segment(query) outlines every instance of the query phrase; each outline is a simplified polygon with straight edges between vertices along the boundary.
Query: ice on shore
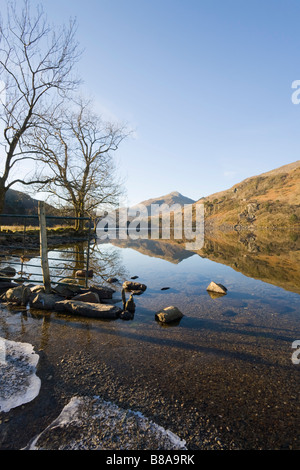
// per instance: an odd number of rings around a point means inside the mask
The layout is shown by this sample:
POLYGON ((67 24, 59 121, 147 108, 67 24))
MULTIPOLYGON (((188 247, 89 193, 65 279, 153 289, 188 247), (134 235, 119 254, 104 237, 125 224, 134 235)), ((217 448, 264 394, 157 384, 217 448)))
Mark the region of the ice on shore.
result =
POLYGON ((33 439, 24 450, 142 450, 182 450, 186 449, 184 440, 172 432, 158 425, 138 412, 121 408, 115 404, 97 397, 74 396, 63 409, 60 415, 40 434, 33 439))
POLYGON ((6 340, 0 337, 0 412, 7 412, 13 408, 17 407, 23 404, 31 401, 39 394, 41 383, 40 379, 36 376, 36 369, 39 359, 38 354, 34 353, 34 349, 31 344, 6 340))

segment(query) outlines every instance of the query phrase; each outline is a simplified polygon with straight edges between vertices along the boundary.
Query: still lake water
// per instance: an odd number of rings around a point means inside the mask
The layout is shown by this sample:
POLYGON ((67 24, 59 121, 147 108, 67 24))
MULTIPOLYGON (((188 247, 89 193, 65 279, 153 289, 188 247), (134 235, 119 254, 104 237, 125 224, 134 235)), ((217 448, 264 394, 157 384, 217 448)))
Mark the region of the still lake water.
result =
MULTIPOLYGON (((187 252, 181 244, 144 240, 132 242, 111 241, 99 243, 91 261, 97 276, 92 280, 103 284, 103 279, 113 275, 119 278, 120 284, 114 284, 116 301, 120 298, 121 282, 137 275, 136 281, 146 284, 147 289, 142 295, 134 297, 136 305, 134 319, 129 321, 116 320, 108 321, 67 316, 60 313, 1 308, 0 335, 13 340, 29 342, 44 353, 40 375, 59 378, 60 382, 50 388, 51 378, 45 388, 43 397, 52 393, 56 398, 52 405, 46 400, 50 416, 67 395, 75 392, 90 393, 95 391, 111 401, 141 412, 186 440, 188 448, 276 449, 300 449, 299 415, 300 365, 292 361, 293 341, 300 340, 299 249, 297 236, 288 238, 288 243, 278 239, 271 241, 250 236, 233 241, 223 237, 209 241, 200 253, 187 252), (176 324, 164 325, 155 321, 155 312, 170 305, 178 307, 185 316, 176 324), (228 287, 227 295, 213 299, 205 289, 212 280, 228 287), (68 366, 68 360, 76 362, 80 375, 80 384, 68 366), (92 376, 88 370, 87 358, 101 372, 92 376)), ((43 406, 37 397, 36 402, 39 410, 43 406)))

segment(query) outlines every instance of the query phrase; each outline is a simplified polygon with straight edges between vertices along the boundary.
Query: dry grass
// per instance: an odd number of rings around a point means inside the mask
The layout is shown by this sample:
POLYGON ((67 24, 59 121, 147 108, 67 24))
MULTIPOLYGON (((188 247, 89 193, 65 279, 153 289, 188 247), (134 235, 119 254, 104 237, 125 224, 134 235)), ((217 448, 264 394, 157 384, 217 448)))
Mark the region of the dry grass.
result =
MULTIPOLYGON (((16 233, 23 233, 24 231, 24 227, 26 232, 39 231, 39 227, 38 226, 26 225, 26 228, 22 225, 0 225, 0 231, 4 231, 6 232, 8 231, 16 233)), ((47 227, 47 230, 52 231, 57 231, 72 230, 73 227, 60 225, 58 225, 51 227, 47 227)))

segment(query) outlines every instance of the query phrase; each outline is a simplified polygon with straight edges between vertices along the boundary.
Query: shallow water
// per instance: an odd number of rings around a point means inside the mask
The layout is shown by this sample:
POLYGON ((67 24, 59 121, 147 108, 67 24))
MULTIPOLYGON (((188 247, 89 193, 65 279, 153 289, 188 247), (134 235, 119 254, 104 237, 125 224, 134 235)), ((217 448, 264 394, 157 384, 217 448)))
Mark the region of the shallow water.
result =
MULTIPOLYGON (((9 339, 31 343, 41 355, 40 373, 43 385, 40 396, 23 411, 23 418, 35 415, 30 432, 41 431, 43 426, 74 393, 97 394, 110 401, 141 412, 186 440, 188 448, 280 449, 300 449, 299 424, 299 405, 300 365, 292 362, 293 342, 300 339, 300 299, 296 280, 298 275, 291 263, 300 254, 296 246, 281 255, 282 275, 278 274, 273 258, 268 272, 265 257, 261 261, 262 250, 257 254, 240 252, 233 258, 226 255, 226 264, 222 264, 222 247, 210 255, 212 259, 218 251, 218 262, 198 253, 185 252, 180 246, 147 243, 143 241, 125 246, 116 243, 100 243, 93 266, 102 266, 98 257, 114 257, 115 263, 107 274, 119 276, 120 281, 138 275, 137 281, 147 285, 147 289, 141 296, 135 296, 136 310, 133 321, 110 321, 87 319, 60 314, 16 308, 1 308, 0 335, 9 339), (170 305, 177 306, 185 316, 176 324, 164 325, 155 321, 155 311, 170 305), (227 295, 213 299, 205 289, 212 279, 228 287, 227 295), (252 264, 264 267, 263 276, 268 282, 249 276, 248 267, 252 264), (241 264, 243 259, 249 259, 245 266, 241 264)), ((22 419, 22 411, 15 410, 10 424, 13 429, 13 420, 22 419)), ((116 284, 114 298, 120 299, 120 284, 116 284)), ((9 445, 7 436, 2 442, 2 449, 9 445)))

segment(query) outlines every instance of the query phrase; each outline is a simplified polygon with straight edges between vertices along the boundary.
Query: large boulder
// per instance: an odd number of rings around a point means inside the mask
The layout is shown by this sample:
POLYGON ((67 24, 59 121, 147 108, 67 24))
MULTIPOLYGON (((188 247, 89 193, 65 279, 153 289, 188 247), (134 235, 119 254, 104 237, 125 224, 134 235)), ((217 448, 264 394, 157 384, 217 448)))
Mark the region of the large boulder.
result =
POLYGON ((93 303, 79 301, 69 300, 65 300, 56 303, 55 307, 56 311, 64 312, 85 317, 97 318, 110 319, 117 319, 122 311, 119 307, 112 305, 93 303))
POLYGON ((55 294, 48 294, 41 292, 32 295, 29 303, 31 308, 45 310, 55 310, 55 306, 57 302, 58 302, 64 299, 62 297, 55 294))
POLYGON ((25 306, 28 302, 30 298, 31 294, 31 291, 29 287, 22 285, 20 286, 11 288, 6 291, 5 295, 5 299, 7 302, 16 303, 14 304, 25 306))
POLYGON ((93 303, 100 303, 100 301, 98 293, 89 291, 84 293, 78 294, 71 299, 73 300, 86 302, 93 303))
POLYGON ((109 287, 97 286, 92 285, 92 286, 89 287, 89 291, 92 292, 97 293, 99 297, 100 301, 103 300, 112 299, 112 297, 115 292, 115 290, 109 287))
POLYGON ((81 292, 82 288, 82 287, 77 280, 70 278, 63 278, 65 279, 61 279, 58 283, 53 289, 56 293, 64 297, 70 298, 77 294, 81 292))
POLYGON ((213 281, 212 281, 207 288, 207 291, 214 292, 214 293, 223 294, 225 295, 227 292, 227 288, 221 284, 220 283, 216 283, 213 281))
POLYGON ((164 323, 168 323, 179 320, 183 317, 183 314, 177 307, 173 306, 169 306, 159 311, 155 314, 155 319, 160 322, 164 323))

